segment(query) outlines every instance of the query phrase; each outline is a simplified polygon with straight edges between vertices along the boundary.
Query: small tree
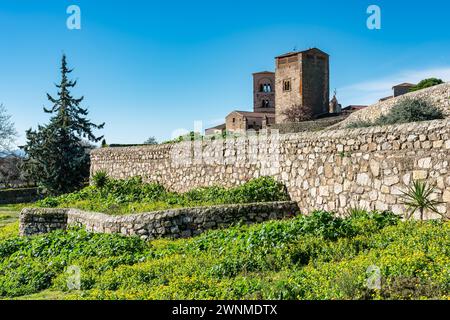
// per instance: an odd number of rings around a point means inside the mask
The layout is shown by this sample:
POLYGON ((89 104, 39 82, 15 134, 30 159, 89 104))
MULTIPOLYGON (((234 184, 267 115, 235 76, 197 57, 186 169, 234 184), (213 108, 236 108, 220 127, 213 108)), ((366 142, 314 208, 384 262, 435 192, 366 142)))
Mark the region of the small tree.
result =
POLYGON ((13 144, 17 134, 14 127, 14 123, 11 120, 11 116, 7 114, 6 108, 0 103, 0 155, 6 155, 10 150, 13 144))
POLYGON ((155 137, 151 136, 153 137, 149 137, 144 143, 146 145, 157 145, 158 143, 155 137))
POLYGON ((102 129, 105 124, 95 125, 86 118, 88 111, 80 106, 84 97, 76 99, 71 96, 70 91, 77 83, 68 79, 68 74, 73 71, 67 67, 66 56, 63 54, 61 66, 61 83, 55 87, 59 88, 56 99, 47 93, 48 100, 54 105, 49 109, 43 108, 46 113, 52 114, 49 124, 44 126, 39 125, 36 131, 31 129, 26 132, 27 142, 23 148, 26 153, 25 167, 30 176, 46 191, 51 194, 59 194, 71 192, 82 186, 89 175, 89 151, 91 147, 90 142, 99 142, 104 137, 96 137, 93 133, 93 129, 102 129))
POLYGON ((429 78, 421 81, 417 85, 410 88, 410 92, 421 90, 427 88, 444 83, 443 80, 435 78, 429 78))
POLYGON ((287 122, 299 122, 308 121, 313 119, 313 113, 310 107, 308 106, 296 105, 294 105, 289 108, 282 111, 281 113, 285 118, 287 122))

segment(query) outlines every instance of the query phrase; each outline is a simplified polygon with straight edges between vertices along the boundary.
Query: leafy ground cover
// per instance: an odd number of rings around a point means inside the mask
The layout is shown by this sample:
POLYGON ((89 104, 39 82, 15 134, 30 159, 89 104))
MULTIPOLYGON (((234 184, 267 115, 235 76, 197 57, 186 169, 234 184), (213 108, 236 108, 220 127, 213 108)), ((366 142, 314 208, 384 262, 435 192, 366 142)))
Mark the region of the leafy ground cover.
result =
POLYGON ((13 234, 0 241, 0 298, 67 299, 448 299, 450 295, 450 222, 432 221, 401 221, 391 213, 355 212, 348 218, 339 218, 328 212, 316 212, 308 216, 301 216, 288 220, 267 222, 250 226, 237 225, 227 229, 210 231, 192 239, 144 241, 138 238, 107 234, 93 234, 77 229, 21 239, 13 234), (68 291, 67 283, 72 275, 66 271, 72 265, 80 269, 81 288, 77 291, 68 291), (379 287, 367 286, 374 270, 380 273, 379 287))
POLYGON ((194 189, 185 193, 170 192, 158 183, 143 183, 141 177, 136 177, 125 180, 116 180, 108 178, 105 174, 99 173, 94 178, 95 184, 87 187, 80 191, 56 197, 48 197, 35 204, 40 207, 69 207, 111 214, 120 214, 151 211, 173 208, 226 204, 230 204, 290 200, 287 192, 282 184, 269 177, 263 177, 251 180, 240 186, 228 189, 218 186, 194 189))

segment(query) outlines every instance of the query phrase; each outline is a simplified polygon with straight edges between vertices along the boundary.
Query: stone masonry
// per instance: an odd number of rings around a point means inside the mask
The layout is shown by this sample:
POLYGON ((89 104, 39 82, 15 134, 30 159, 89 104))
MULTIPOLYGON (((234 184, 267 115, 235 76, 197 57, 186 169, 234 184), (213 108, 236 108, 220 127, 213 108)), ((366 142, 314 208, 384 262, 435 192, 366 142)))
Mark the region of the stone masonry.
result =
POLYGON ((100 213, 86 212, 80 210, 72 209, 27 208, 22 210, 20 217, 20 235, 27 236, 46 233, 56 230, 65 229, 69 226, 77 226, 84 227, 87 231, 105 233, 120 233, 124 235, 135 235, 147 240, 158 238, 183 238, 197 235, 207 230, 227 227, 238 222, 249 224, 292 217, 300 213, 296 202, 273 202, 269 203, 240 204, 190 208, 185 208, 146 213, 118 216, 113 216, 100 213))
POLYGON ((98 149, 91 152, 91 174, 101 170, 106 171, 111 177, 121 179, 140 176, 146 181, 158 182, 174 191, 183 192, 196 187, 217 185, 232 187, 261 176, 272 176, 286 185, 292 200, 297 202, 302 212, 310 212, 317 209, 329 210, 344 214, 351 207, 382 210, 392 210, 396 213, 405 213, 401 195, 413 180, 426 180, 435 187, 434 197, 443 202, 439 207, 440 212, 448 214, 450 210, 450 119, 389 126, 314 132, 306 132, 265 137, 261 133, 257 138, 250 136, 229 140, 199 141, 154 146, 98 149))
POLYGON ((295 106, 296 107, 306 106, 310 108, 314 116, 328 113, 329 109, 329 55, 318 49, 314 48, 299 52, 293 52, 280 56, 276 57, 275 88, 276 123, 281 123, 290 122, 283 114, 284 111, 295 106))

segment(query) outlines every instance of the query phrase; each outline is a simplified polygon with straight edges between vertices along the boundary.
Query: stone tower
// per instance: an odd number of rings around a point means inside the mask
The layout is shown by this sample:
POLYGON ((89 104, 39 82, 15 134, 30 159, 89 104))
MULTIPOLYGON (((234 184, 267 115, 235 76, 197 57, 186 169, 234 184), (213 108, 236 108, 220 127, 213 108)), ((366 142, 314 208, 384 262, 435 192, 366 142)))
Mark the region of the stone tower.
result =
POLYGON ((253 73, 253 106, 254 112, 275 113, 275 72, 263 71, 264 72, 253 73))
POLYGON ((299 52, 292 52, 276 57, 275 88, 276 123, 280 123, 289 122, 283 114, 283 111, 294 106, 307 106, 311 109, 314 116, 329 113, 329 55, 316 48, 311 49, 299 52))

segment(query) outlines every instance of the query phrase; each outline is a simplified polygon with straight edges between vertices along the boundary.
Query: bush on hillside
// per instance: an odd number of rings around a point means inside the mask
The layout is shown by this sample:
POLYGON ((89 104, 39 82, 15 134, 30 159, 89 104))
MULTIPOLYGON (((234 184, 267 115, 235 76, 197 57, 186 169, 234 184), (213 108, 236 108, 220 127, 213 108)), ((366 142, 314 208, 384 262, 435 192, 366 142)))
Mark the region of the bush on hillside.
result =
POLYGON ((444 83, 441 79, 433 78, 429 78, 421 81, 417 85, 410 88, 410 92, 412 92, 420 90, 444 83))
POLYGON ((433 120, 439 119, 443 119, 444 117, 443 113, 433 105, 425 100, 419 99, 409 99, 409 98, 401 101, 392 108, 386 115, 382 115, 376 122, 375 125, 386 125, 413 122, 433 120))
POLYGON ((368 121, 356 121, 349 124, 346 128, 360 128, 374 126, 378 126, 398 124, 404 123, 444 119, 444 113, 426 100, 420 99, 413 99, 407 98, 400 101, 390 109, 388 113, 379 117, 379 118, 372 122, 368 121))

